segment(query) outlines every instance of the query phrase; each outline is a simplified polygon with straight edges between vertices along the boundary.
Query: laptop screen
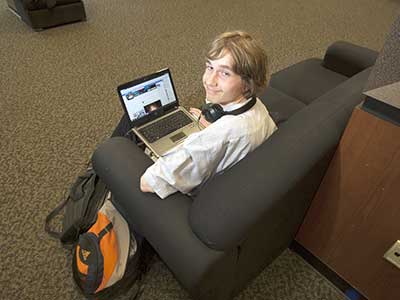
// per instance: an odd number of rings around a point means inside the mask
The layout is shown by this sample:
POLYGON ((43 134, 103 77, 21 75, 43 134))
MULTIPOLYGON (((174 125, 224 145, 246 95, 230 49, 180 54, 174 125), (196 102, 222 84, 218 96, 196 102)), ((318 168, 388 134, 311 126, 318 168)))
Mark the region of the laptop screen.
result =
POLYGON ((132 123, 143 119, 148 120, 151 115, 159 115, 157 112, 161 113, 169 107, 177 105, 177 99, 169 70, 167 69, 161 71, 122 85, 118 88, 119 94, 125 109, 132 123))

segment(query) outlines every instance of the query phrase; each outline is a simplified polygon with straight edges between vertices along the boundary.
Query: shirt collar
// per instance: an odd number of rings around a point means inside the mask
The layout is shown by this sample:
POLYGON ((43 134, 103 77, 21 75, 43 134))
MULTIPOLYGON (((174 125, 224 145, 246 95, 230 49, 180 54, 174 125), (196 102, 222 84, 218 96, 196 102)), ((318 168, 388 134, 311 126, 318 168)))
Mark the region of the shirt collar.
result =
MULTIPOLYGON (((235 110, 243 106, 249 102, 249 101, 253 98, 251 97, 247 99, 238 103, 229 103, 224 105, 220 104, 224 111, 227 112, 235 110)), ((210 103, 210 101, 206 99, 205 100, 206 103, 210 103)))

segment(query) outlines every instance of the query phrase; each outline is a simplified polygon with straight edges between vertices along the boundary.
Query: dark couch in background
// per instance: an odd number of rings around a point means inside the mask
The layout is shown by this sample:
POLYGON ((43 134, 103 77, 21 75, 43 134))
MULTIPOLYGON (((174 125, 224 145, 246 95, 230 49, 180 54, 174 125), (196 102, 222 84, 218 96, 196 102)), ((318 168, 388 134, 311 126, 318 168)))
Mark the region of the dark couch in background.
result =
POLYGON ((86 15, 84 5, 82 0, 7 0, 8 7, 17 15, 29 26, 38 31, 52 27, 75 22, 84 21, 86 20, 86 15))
POLYGON ((93 155, 92 161, 95 169, 114 193, 116 206, 123 212, 132 226, 146 237, 176 278, 194 299, 229 299, 239 292, 291 243, 300 225, 327 168, 354 106, 362 101, 362 90, 377 56, 375 51, 344 42, 337 42, 329 47, 323 59, 311 58, 273 74, 269 86, 260 97, 275 117, 285 121, 279 123, 279 128, 266 142, 223 175, 213 178, 194 199, 177 193, 161 201, 156 195, 140 193, 139 178, 152 161, 132 142, 124 138, 113 138, 100 145, 93 155), (123 198, 128 204, 122 208, 117 200, 123 198))

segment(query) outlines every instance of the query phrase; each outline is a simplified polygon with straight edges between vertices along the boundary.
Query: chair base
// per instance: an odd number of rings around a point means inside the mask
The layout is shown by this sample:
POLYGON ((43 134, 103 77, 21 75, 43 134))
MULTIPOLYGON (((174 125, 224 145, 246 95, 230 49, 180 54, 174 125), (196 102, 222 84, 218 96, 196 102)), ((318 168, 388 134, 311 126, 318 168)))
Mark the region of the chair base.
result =
POLYGON ((78 22, 86 20, 86 15, 84 6, 82 1, 79 1, 62 5, 55 6, 54 8, 49 9, 45 8, 33 10, 26 10, 23 6, 21 0, 15 0, 13 6, 11 1, 9 0, 8 3, 11 10, 15 13, 29 26, 38 31, 49 28, 70 23, 78 22))

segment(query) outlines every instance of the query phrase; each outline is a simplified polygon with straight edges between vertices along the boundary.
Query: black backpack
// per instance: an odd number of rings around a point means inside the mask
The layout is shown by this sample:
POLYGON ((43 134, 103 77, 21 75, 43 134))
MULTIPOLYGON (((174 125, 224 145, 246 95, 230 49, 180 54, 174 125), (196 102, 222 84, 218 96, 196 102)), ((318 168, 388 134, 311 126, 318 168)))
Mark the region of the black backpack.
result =
POLYGON ((63 245, 68 248, 71 248, 78 239, 80 234, 85 232, 93 225, 96 220, 98 211, 104 203, 108 192, 107 187, 91 167, 89 167, 83 174, 79 176, 71 187, 68 194, 56 208, 46 217, 45 226, 45 231, 51 236, 60 240, 63 245), (50 225, 51 221, 58 215, 60 214, 65 206, 65 211, 62 223, 62 231, 51 230, 50 225))
POLYGON ((80 244, 81 239, 85 237, 85 233, 96 223, 99 211, 107 199, 112 199, 111 194, 104 183, 90 166, 83 174, 79 176, 71 187, 68 194, 55 209, 48 214, 45 221, 45 231, 51 236, 60 240, 62 244, 65 248, 72 249, 73 258, 72 267, 75 283, 84 296, 89 299, 111 299, 130 289, 133 284, 137 281, 139 282, 135 295, 135 299, 142 293, 141 280, 143 275, 147 272, 154 253, 152 248, 142 236, 131 230, 131 241, 135 240, 137 244, 135 252, 129 256, 126 265, 126 270, 123 278, 108 288, 97 293, 87 291, 82 288, 82 276, 79 275, 76 268, 77 261, 76 256, 76 246, 80 244), (63 216, 62 229, 58 231, 51 228, 50 223, 57 215, 60 215, 65 206, 65 211, 63 216))

